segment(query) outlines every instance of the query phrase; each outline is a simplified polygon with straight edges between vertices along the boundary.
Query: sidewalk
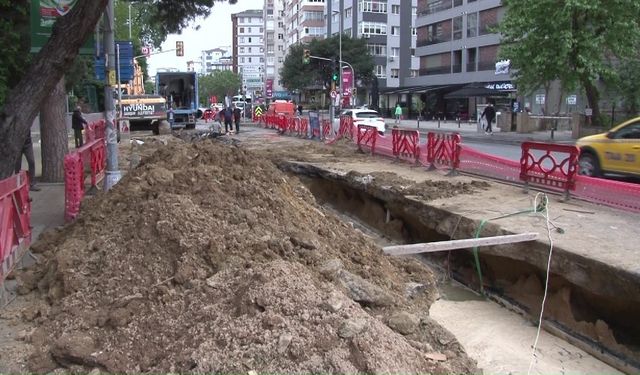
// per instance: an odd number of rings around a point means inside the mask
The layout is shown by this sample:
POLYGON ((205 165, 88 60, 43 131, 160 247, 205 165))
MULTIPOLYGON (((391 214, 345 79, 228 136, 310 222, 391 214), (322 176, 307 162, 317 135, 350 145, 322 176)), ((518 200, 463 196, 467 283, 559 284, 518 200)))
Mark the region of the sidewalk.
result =
MULTIPOLYGON (((519 145, 526 141, 531 141, 553 143, 571 144, 575 143, 570 130, 565 130, 555 131, 551 140, 551 131, 539 131, 530 133, 502 132, 501 129, 494 126, 493 134, 489 135, 485 134, 483 130, 478 130, 476 122, 461 122, 459 126, 457 122, 453 121, 442 122, 434 121, 420 121, 418 126, 418 120, 400 120, 399 128, 413 130, 418 129, 421 134, 429 132, 456 132, 460 134, 463 142, 492 143, 519 145)), ((394 125, 396 120, 388 118, 384 118, 386 123, 391 129, 394 125)))

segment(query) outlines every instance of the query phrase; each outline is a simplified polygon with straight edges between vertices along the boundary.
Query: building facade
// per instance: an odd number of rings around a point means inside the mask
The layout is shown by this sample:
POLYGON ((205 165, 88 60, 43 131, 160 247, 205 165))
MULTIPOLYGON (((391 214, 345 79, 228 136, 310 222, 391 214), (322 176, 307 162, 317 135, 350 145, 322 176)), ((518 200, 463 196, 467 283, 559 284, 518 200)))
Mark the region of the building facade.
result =
POLYGON ((263 10, 248 10, 231 15, 232 23, 232 70, 242 76, 242 93, 254 95, 262 91, 264 84, 264 72, 263 72, 265 60, 264 39, 265 32, 264 26, 263 10))
POLYGON ((232 70, 231 56, 230 49, 222 48, 212 48, 214 49, 205 50, 201 51, 200 68, 200 74, 209 74, 216 70, 232 70))
POLYGON ((326 7, 325 0, 285 0, 283 12, 284 20, 284 33, 283 37, 285 51, 291 46, 300 43, 307 43, 316 38, 323 38, 326 36, 325 15, 325 9, 326 7))
POLYGON ((264 97, 272 98, 275 94, 283 91, 283 88, 279 73, 284 61, 286 53, 285 44, 284 8, 285 4, 285 0, 265 0, 264 11, 264 39, 265 61, 263 70, 265 79, 263 93, 264 97))
POLYGON ((327 2, 326 12, 327 24, 326 35, 337 35, 340 31, 353 38, 365 38, 370 52, 373 57, 375 66, 375 74, 378 78, 378 85, 381 88, 406 86, 408 78, 417 76, 419 67, 419 59, 415 56, 416 40, 416 31, 415 27, 417 7, 417 0, 373 0, 369 1, 357 0, 331 0, 327 2))

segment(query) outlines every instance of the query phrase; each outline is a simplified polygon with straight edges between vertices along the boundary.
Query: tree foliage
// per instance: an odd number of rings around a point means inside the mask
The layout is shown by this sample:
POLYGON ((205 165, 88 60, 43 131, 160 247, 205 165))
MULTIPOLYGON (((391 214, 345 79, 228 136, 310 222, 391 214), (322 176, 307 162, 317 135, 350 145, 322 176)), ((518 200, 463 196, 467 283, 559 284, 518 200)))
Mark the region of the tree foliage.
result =
MULTIPOLYGON (((294 45, 289 50, 280 73, 280 77, 285 87, 291 90, 301 90, 311 86, 324 85, 330 84, 332 72, 332 62, 312 58, 309 64, 303 64, 303 51, 308 48, 312 56, 315 56, 338 60, 340 39, 338 35, 327 39, 314 39, 310 43, 294 45)), ((356 73, 356 79, 361 81, 363 85, 369 84, 374 78, 374 63, 366 45, 366 41, 362 38, 354 39, 347 36, 342 36, 342 60, 352 65, 356 73)))
POLYGON ((212 73, 200 76, 198 81, 199 89, 199 95, 201 103, 202 104, 206 105, 210 96, 214 95, 221 99, 226 95, 233 96, 241 88, 242 82, 240 76, 228 70, 214 70, 212 73))
POLYGON ((4 102, 7 94, 10 89, 15 86, 23 75, 30 59, 29 52, 29 1, 23 0, 16 1, 4 0, 0 0, 0 44, 2 47, 2 52, 0 55, 0 107, 4 102))
POLYGON ((502 37, 501 56, 510 60, 515 71, 516 82, 523 91, 529 92, 554 80, 560 80, 565 89, 581 88, 585 90, 589 104, 593 110, 594 120, 598 122, 599 112, 599 93, 597 85, 599 80, 611 80, 616 74, 611 59, 622 59, 635 53, 635 47, 640 41, 640 3, 636 0, 504 0, 503 4, 507 10, 504 18, 499 27, 502 37))

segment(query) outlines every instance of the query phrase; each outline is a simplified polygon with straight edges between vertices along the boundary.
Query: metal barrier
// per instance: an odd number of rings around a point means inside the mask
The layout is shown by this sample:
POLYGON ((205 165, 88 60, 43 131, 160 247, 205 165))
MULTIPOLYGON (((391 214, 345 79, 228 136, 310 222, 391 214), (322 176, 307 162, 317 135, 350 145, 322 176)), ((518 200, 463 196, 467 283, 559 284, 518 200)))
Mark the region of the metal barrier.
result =
POLYGON ((543 185, 553 189, 560 189, 564 191, 566 199, 569 199, 569 190, 575 190, 575 186, 578 167, 579 148, 577 146, 553 144, 534 142, 525 142, 521 144, 522 153, 520 164, 520 180, 525 182, 525 191, 527 191, 530 183, 543 185), (562 155, 563 159, 559 162, 552 153, 557 153, 562 155), (537 157, 531 152, 535 150, 541 151, 543 156, 537 157), (542 165, 548 162, 552 165, 542 165))
POLYGON ((85 194, 85 183, 84 166, 86 162, 91 168, 91 188, 97 188, 98 183, 104 178, 106 165, 106 147, 103 139, 98 139, 87 144, 78 149, 74 152, 67 154, 64 159, 65 181, 65 221, 71 221, 79 214, 81 202, 85 194))
POLYGON ((439 166, 445 166, 450 168, 448 175, 454 176, 457 175, 460 163, 460 147, 461 139, 459 133, 441 133, 429 132, 427 136, 427 161, 430 165, 428 170, 435 170, 439 166))
POLYGON ((395 128, 392 131, 392 139, 393 155, 398 159, 402 158, 409 159, 417 164, 420 156, 419 141, 419 132, 410 130, 402 130, 395 128))
POLYGON ((31 242, 31 206, 29 196, 29 182, 27 174, 24 170, 19 173, 0 181, 0 298, 0 307, 5 304, 4 291, 4 282, 7 276, 13 269, 18 260, 22 257, 29 247, 31 242))
POLYGON ((370 148, 370 152, 372 155, 375 153, 376 143, 378 136, 378 131, 375 126, 361 125, 357 125, 357 143, 359 151, 363 151, 363 146, 370 148))

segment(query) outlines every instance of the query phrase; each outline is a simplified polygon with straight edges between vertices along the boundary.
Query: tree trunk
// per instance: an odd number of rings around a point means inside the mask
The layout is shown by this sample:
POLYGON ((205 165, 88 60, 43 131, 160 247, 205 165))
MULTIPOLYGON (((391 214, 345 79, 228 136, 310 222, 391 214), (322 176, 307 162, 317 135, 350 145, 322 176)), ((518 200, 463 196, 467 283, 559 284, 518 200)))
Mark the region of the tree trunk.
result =
POLYGON ((42 159, 42 181, 47 182, 64 182, 64 170, 63 165, 64 157, 68 151, 68 131, 66 126, 65 95, 65 81, 63 76, 43 104, 40 111, 40 123, 42 159))
POLYGON ((92 34, 108 0, 95 0, 91 1, 79 1, 68 14, 58 20, 53 29, 50 39, 36 56, 22 79, 9 93, 4 106, 0 111, 0 180, 8 177, 13 174, 14 164, 27 135, 41 105, 59 83, 65 72, 71 66, 81 46, 88 36, 92 34))
POLYGON ((595 126, 600 126, 601 122, 599 106, 599 93, 597 88, 593 84, 589 78, 583 78, 583 86, 584 86, 589 106, 592 110, 592 124, 595 126))

